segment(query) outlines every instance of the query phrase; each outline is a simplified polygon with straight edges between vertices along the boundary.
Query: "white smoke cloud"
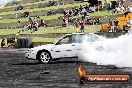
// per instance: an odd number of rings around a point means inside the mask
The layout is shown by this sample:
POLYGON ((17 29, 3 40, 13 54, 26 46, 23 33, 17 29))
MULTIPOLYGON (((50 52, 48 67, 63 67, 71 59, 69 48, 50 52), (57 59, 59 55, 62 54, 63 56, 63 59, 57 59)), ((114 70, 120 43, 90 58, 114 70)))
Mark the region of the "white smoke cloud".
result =
POLYGON ((118 38, 108 39, 102 40, 104 41, 99 41, 95 42, 89 46, 87 45, 89 44, 85 43, 82 44, 83 50, 79 56, 80 59, 84 61, 98 63, 96 64, 107 65, 115 65, 119 67, 132 67, 132 34, 128 34, 120 36, 118 38))
POLYGON ((0 0, 0 5, 5 5, 9 2, 15 1, 17 0, 0 0))

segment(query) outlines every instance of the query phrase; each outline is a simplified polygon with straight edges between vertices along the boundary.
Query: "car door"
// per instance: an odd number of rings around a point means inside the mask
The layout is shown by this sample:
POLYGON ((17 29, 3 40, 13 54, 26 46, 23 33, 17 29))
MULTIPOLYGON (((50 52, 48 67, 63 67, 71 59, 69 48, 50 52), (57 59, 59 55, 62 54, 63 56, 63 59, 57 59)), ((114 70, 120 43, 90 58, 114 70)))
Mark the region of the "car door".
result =
POLYGON ((65 36, 57 42, 53 48, 52 47, 52 51, 55 59, 56 58, 69 57, 75 57, 76 55, 75 47, 76 47, 74 43, 72 43, 72 35, 67 35, 65 36))
POLYGON ((79 55, 77 54, 81 54, 85 53, 85 50, 87 50, 87 52, 90 52, 92 47, 93 47, 94 41, 95 39, 93 35, 89 34, 80 34, 78 37, 77 35, 75 39, 78 39, 76 41, 78 42, 76 46, 77 57, 79 55))

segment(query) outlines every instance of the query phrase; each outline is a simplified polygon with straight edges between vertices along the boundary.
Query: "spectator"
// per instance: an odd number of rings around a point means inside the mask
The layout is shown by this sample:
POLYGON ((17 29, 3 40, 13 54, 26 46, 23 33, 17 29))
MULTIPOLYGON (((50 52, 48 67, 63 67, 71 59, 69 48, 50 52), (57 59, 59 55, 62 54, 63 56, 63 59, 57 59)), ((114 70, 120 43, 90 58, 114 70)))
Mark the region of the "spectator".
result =
POLYGON ((31 17, 30 16, 28 20, 30 27, 30 31, 33 26, 33 21, 31 17))
POLYGON ((132 5, 130 6, 128 6, 128 12, 132 13, 132 5))
POLYGON ((18 19, 18 27, 21 27, 21 19, 18 19))
POLYGON ((108 11, 108 13, 111 9, 111 8, 110 4, 107 4, 106 8, 108 11))
POLYGON ((125 0, 120 0, 121 3, 124 4, 125 0))
POLYGON ((49 1, 48 6, 52 6, 56 3, 54 1, 49 1))
POLYGON ((2 38, 1 45, 1 47, 4 47, 5 45, 5 39, 2 38))
POLYGON ((33 32, 38 30, 38 22, 36 22, 38 21, 34 22, 33 29, 34 27, 33 32))
POLYGON ((47 16, 52 15, 52 11, 50 9, 47 13, 47 16))
POLYGON ((121 7, 121 11, 124 12, 125 10, 125 6, 123 4, 121 7))
POLYGON ((84 17, 89 17, 89 12, 87 11, 84 12, 84 17))
POLYGON ((109 19, 109 20, 110 32, 114 32, 114 24, 115 26, 114 22, 115 21, 113 21, 109 19))
POLYGON ((128 29, 128 34, 132 34, 132 26, 129 26, 128 29))
POLYGON ((41 26, 45 27, 46 25, 45 20, 41 19, 40 22, 41 26))
POLYGON ((94 12, 96 9, 95 4, 94 6, 92 6, 88 9, 92 12, 94 12))
POLYGON ((24 12, 23 18, 24 17, 26 17, 24 18, 29 17, 29 12, 28 11, 24 12))
POLYGON ((38 21, 38 20, 35 16, 33 21, 35 22, 38 21))
POLYGON ((65 17, 67 15, 67 11, 65 9, 64 14, 65 17))
POLYGON ((16 6, 18 7, 14 10, 17 10, 15 11, 22 10, 24 9, 22 5, 18 5, 20 6, 16 6))
POLYGON ((15 15, 16 19, 18 19, 18 14, 15 15))
POLYGON ((132 21, 129 16, 128 25, 128 26, 132 26, 132 21))
POLYGON ((65 27, 65 17, 63 17, 62 22, 62 27, 65 27))
POLYGON ((95 16, 92 20, 92 25, 94 26, 96 22, 95 16))
POLYGON ((115 32, 115 24, 113 20, 112 23, 111 28, 112 32, 115 32))
POLYGON ((38 19, 40 19, 40 17, 38 16, 35 17, 38 19))
POLYGON ((100 23, 100 19, 98 18, 96 18, 96 24, 99 24, 100 23))
POLYGON ((114 21, 116 29, 118 28, 118 23, 119 21, 117 19, 114 21))
POLYGON ((81 33, 85 33, 85 18, 86 17, 82 16, 81 27, 81 33))
POLYGON ((69 22, 68 18, 65 18, 65 21, 66 27, 69 27, 69 22))
POLYGON ((74 23, 76 31, 76 33, 79 33, 79 29, 80 25, 79 19, 76 19, 74 23))
POLYGON ((28 21, 27 24, 27 29, 30 30, 32 29, 32 23, 31 25, 28 21))

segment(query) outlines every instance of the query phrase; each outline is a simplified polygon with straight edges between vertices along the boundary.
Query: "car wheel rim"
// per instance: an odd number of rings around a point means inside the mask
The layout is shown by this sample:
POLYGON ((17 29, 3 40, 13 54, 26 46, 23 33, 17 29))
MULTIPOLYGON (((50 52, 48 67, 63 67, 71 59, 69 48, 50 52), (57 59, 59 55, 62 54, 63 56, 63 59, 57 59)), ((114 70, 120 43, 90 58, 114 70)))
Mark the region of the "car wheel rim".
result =
POLYGON ((48 63, 50 59, 50 57, 49 53, 45 52, 42 52, 40 58, 43 63, 48 63))

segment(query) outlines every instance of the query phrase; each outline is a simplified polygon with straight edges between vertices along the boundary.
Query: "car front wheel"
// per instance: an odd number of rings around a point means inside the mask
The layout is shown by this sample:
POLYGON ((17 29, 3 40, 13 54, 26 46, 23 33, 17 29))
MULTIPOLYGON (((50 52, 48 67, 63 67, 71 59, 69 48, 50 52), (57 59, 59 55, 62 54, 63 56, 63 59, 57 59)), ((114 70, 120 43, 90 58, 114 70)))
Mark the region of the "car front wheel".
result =
POLYGON ((39 62, 42 63, 49 63, 51 59, 51 57, 50 53, 46 51, 41 51, 43 52, 40 52, 38 59, 39 62))

